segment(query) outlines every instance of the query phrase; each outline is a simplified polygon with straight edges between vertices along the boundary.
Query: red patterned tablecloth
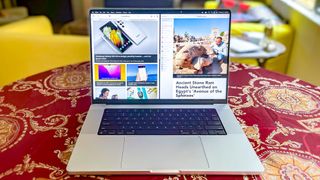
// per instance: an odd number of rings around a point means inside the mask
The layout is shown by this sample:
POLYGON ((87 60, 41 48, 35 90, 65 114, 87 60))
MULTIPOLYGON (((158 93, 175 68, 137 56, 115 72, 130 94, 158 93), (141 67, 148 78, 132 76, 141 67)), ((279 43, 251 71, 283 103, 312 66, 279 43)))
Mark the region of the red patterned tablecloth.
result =
POLYGON ((123 179, 185 180, 222 179, 320 179, 320 88, 290 77, 271 72, 260 68, 236 64, 232 64, 230 68, 229 103, 238 120, 265 167, 265 171, 262 176, 208 176, 204 175, 154 176, 78 176, 68 175, 65 168, 90 105, 90 63, 85 63, 59 68, 32 76, 23 80, 15 82, 0 89, 0 179, 71 179, 75 178, 106 179, 116 180, 123 179))

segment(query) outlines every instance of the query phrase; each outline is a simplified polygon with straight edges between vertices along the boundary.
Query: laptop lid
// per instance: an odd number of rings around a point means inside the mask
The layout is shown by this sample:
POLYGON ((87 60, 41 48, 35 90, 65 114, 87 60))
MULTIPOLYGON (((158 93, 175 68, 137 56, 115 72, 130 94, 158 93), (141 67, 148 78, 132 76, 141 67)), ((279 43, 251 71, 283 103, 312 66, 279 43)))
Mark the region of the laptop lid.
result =
POLYGON ((227 103, 229 55, 230 15, 230 10, 181 10, 113 9, 90 9, 90 28, 92 99, 92 103, 107 103, 114 104, 123 103, 127 104, 134 103, 144 103, 148 104, 159 103, 180 104, 187 103, 227 103))

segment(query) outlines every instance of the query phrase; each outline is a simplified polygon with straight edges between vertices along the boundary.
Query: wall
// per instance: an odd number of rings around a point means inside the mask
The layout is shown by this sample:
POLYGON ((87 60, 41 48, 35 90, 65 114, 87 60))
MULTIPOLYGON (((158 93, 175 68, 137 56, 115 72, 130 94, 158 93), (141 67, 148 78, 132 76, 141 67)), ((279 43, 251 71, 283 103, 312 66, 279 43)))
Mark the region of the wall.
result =
POLYGON ((320 86, 320 26, 314 23, 299 13, 294 10, 291 14, 291 19, 290 24, 294 27, 295 31, 295 37, 293 45, 292 52, 288 69, 287 74, 296 77, 311 83, 320 86))
POLYGON ((320 25, 312 21, 304 15, 299 12, 287 4, 291 1, 279 0, 273 0, 272 3, 272 8, 289 21, 289 24, 294 28, 295 34, 289 64, 287 71, 288 75, 295 77, 308 82, 320 86, 320 25))

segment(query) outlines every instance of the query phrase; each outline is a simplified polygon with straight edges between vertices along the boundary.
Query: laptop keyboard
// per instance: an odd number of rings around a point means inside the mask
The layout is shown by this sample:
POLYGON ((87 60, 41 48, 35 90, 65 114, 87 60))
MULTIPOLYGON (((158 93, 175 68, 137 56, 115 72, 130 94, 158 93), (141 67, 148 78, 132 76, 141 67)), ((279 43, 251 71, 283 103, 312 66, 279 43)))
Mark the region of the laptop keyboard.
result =
POLYGON ((223 126, 216 110, 214 109, 105 109, 100 126, 98 131, 98 135, 226 135, 226 132, 223 126))

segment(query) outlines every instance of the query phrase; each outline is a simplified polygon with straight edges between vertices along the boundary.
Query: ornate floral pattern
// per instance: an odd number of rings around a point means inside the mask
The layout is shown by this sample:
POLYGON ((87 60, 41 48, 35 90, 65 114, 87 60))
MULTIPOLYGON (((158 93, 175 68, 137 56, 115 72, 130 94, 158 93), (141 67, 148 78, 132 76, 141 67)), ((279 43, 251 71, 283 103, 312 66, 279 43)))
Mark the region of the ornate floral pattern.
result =
POLYGON ((90 72, 88 68, 91 67, 86 64, 85 64, 81 66, 68 66, 61 69, 54 70, 54 74, 51 75, 46 78, 47 86, 57 89, 62 90, 76 89, 89 87, 90 83, 90 72))
POLYGON ((286 81, 282 82, 271 78, 260 77, 250 72, 249 75, 253 78, 249 81, 249 85, 243 87, 243 94, 248 101, 252 99, 256 102, 251 105, 256 107, 260 106, 280 113, 294 116, 307 117, 316 117, 320 115, 320 92, 313 89, 308 86, 303 86, 295 81, 290 82, 286 81))
POLYGON ((87 72, 80 71, 74 71, 70 72, 60 73, 55 75, 50 78, 49 83, 51 86, 57 89, 75 89, 88 86, 90 82, 89 76, 88 76, 87 72))
POLYGON ((275 86, 267 86, 269 87, 264 87, 260 89, 256 93, 261 101, 258 101, 264 103, 267 107, 278 110, 281 112, 286 112, 289 114, 310 114, 320 110, 320 98, 317 97, 304 91, 297 88, 291 87, 279 86, 281 87, 275 86))
POLYGON ((293 154, 284 154, 276 153, 272 152, 263 162, 265 169, 265 171, 263 175, 264 179, 269 179, 300 180, 307 180, 320 179, 320 168, 317 164, 317 163, 311 160, 304 159, 293 154))
POLYGON ((164 180, 208 180, 206 176, 204 175, 193 175, 189 176, 183 175, 179 175, 175 176, 170 176, 163 179, 164 180))
POLYGON ((60 68, 54 70, 43 80, 44 82, 28 80, 21 81, 17 81, 12 87, 9 91, 16 92, 20 92, 37 91, 42 95, 46 97, 51 97, 49 102, 42 103, 42 104, 34 108, 31 108, 31 110, 41 109, 55 103, 60 100, 66 100, 70 102, 72 107, 77 107, 77 100, 83 98, 90 96, 91 91, 89 87, 90 83, 90 64, 84 64, 76 65, 72 65, 60 68))
POLYGON ((4 149, 6 147, 14 141, 15 141, 17 137, 19 134, 20 126, 18 122, 16 120, 7 118, 8 117, 0 117, 0 149, 4 149))
POLYGON ((27 126, 25 121, 21 119, 11 117, 7 116, 0 115, 0 152, 2 152, 12 147, 16 144, 21 141, 25 134, 27 126))
POLYGON ((68 129, 64 127, 68 122, 68 116, 60 115, 61 114, 57 114, 46 118, 45 117, 42 121, 30 119, 30 124, 33 129, 33 131, 30 131, 30 134, 34 134, 38 132, 39 131, 45 132, 46 131, 52 130, 56 130, 54 137, 63 137, 67 136, 68 129))
POLYGON ((25 173, 31 173, 35 170, 33 169, 46 169, 50 171, 49 178, 52 179, 62 179, 60 178, 67 174, 66 173, 65 171, 57 167, 51 166, 47 164, 40 163, 36 163, 36 162, 31 160, 31 158, 29 154, 28 154, 24 156, 23 163, 17 164, 15 167, 8 170, 2 173, 0 173, 0 179, 4 177, 12 174, 15 173, 15 174, 20 176, 24 174, 25 173))
MULTIPOLYGON (((0 165, 0 179, 4 177, 20 179, 89 179, 150 179, 150 176, 80 176, 68 175, 65 168, 83 124, 90 104, 90 63, 84 63, 55 69, 13 83, 0 89, 0 159, 6 161, 0 165)), ((229 104, 237 118, 254 149, 260 158, 266 169, 262 176, 231 176, 230 179, 309 179, 319 179, 320 155, 318 139, 320 139, 320 88, 295 79, 273 73, 257 67, 253 67, 234 63, 230 67, 229 104)), ((229 176, 183 175, 175 176, 154 176, 153 179, 170 180, 195 180, 228 179, 229 176)))
POLYGON ((299 120, 298 122, 304 127, 311 132, 315 133, 320 134, 320 118, 312 118, 314 119, 299 120))
POLYGON ((76 138, 67 138, 64 144, 64 145, 68 147, 64 150, 63 151, 59 150, 56 150, 53 152, 57 153, 57 157, 61 160, 62 163, 67 164, 68 162, 74 147, 76 140, 76 138))

